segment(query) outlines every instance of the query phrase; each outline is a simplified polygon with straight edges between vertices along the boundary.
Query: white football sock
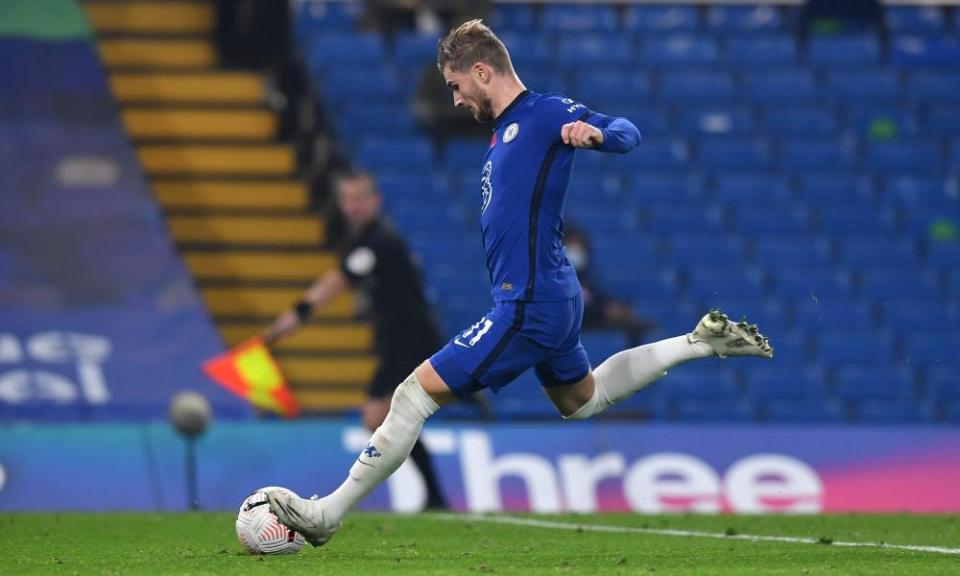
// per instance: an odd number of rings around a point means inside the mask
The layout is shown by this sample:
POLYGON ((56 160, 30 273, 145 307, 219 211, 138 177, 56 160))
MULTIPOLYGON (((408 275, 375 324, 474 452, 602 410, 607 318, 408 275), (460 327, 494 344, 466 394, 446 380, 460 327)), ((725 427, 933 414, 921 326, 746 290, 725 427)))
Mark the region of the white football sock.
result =
POLYGON ((595 387, 594 393, 590 400, 571 415, 564 417, 570 419, 585 419, 600 413, 610 406, 658 380, 664 376, 670 368, 690 360, 713 356, 714 350, 704 342, 690 342, 687 336, 679 336, 622 351, 610 357, 593 371, 595 387))
POLYGON ((325 510, 328 518, 339 522, 349 509, 357 503, 401 466, 410 453, 420 433, 424 422, 440 407, 424 390, 415 374, 411 374, 396 390, 393 396, 390 410, 383 423, 373 434, 367 446, 350 469, 348 478, 332 493, 323 499, 325 510))

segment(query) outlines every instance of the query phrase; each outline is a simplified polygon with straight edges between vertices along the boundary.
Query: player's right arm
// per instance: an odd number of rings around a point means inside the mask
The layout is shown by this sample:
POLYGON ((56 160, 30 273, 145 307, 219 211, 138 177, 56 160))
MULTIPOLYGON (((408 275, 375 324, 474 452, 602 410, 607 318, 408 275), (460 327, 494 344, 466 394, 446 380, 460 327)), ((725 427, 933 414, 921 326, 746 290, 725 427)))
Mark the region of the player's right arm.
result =
POLYGON ((279 315, 271 325, 266 328, 263 334, 264 340, 269 344, 297 329, 303 323, 308 319, 313 309, 317 307, 321 307, 344 292, 349 286, 348 280, 342 271, 338 268, 333 268, 318 278, 308 289, 301 300, 292 307, 279 315))

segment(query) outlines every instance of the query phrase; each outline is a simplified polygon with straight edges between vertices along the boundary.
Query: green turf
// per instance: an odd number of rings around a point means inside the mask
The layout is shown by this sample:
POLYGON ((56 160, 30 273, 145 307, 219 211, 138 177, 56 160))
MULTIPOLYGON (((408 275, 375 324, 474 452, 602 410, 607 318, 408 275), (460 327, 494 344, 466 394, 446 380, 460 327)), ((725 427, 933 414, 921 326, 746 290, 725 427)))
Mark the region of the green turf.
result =
POLYGON ((825 543, 831 541, 875 541, 960 548, 960 522, 952 517, 884 516, 740 517, 726 516, 556 516, 549 520, 577 523, 709 531, 733 534, 776 535, 823 538, 824 544, 750 542, 731 539, 684 538, 643 534, 618 534, 554 530, 417 516, 355 514, 326 548, 309 548, 294 556, 254 557, 244 554, 235 538, 231 514, 200 513, 188 514, 0 514, 0 574, 270 574, 274 575, 373 574, 711 574, 907 574, 911 576, 960 573, 960 556, 876 548, 845 548, 825 543))

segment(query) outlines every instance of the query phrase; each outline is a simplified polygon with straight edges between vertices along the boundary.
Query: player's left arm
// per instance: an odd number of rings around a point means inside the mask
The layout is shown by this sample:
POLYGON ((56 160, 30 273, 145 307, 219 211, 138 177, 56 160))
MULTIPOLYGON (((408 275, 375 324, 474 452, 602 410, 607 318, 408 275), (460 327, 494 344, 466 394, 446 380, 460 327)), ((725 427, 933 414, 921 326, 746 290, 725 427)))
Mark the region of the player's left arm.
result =
POLYGON ((591 111, 585 114, 583 118, 576 121, 564 124, 561 129, 561 140, 566 144, 576 148, 595 149, 603 152, 618 153, 625 153, 636 147, 641 139, 640 132, 634 124, 625 118, 609 116, 591 111))

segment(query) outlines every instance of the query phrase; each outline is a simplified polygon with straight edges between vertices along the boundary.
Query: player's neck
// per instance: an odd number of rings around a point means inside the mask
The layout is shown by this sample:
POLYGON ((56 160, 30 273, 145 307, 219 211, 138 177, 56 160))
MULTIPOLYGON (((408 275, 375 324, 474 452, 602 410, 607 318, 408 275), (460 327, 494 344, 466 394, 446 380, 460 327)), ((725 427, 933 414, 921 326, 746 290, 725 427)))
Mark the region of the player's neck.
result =
POLYGON ((498 90, 491 100, 492 109, 495 119, 499 119, 502 113, 515 101, 518 96, 527 89, 518 79, 514 78, 505 82, 502 88, 498 90))

